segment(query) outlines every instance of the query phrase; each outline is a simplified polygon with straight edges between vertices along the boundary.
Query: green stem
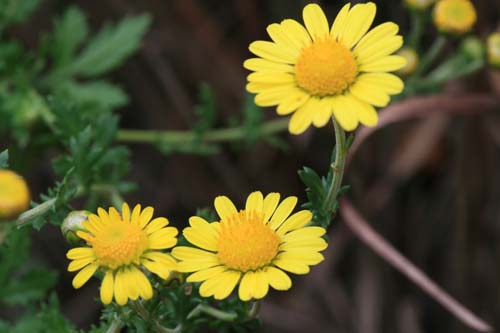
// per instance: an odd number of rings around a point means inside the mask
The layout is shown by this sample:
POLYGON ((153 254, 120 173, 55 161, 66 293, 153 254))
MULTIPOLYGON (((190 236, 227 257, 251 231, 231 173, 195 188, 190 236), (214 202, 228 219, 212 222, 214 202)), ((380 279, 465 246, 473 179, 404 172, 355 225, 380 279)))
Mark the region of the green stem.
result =
MULTIPOLYGON (((162 131, 140 130, 130 130, 122 129, 118 131, 117 140, 123 142, 148 143, 152 143, 156 142, 176 144, 197 141, 200 137, 195 133, 191 131, 162 131)), ((247 136, 247 129, 241 125, 237 127, 233 127, 209 131, 203 134, 201 140, 204 142, 224 142, 241 140, 247 136)), ((280 119, 270 121, 262 125, 261 130, 261 134, 264 136, 281 132, 287 129, 289 118, 282 118, 280 119)))
POLYGON ((323 208, 333 214, 333 206, 337 198, 340 187, 342 183, 343 174, 344 174, 345 163, 347 152, 345 132, 344 131, 335 120, 332 116, 332 121, 334 126, 336 143, 335 146, 335 160, 331 167, 333 170, 333 175, 332 179, 327 195, 325 199, 323 208))
POLYGON ((115 316, 112 322, 109 327, 106 331, 106 333, 119 333, 123 327, 124 325, 122 321, 117 317, 119 316, 115 316))
POLYGON ((259 314, 261 307, 262 303, 261 300, 256 300, 252 305, 252 306, 248 314, 248 319, 251 320, 257 318, 257 317, 259 314))
POLYGON ((408 39, 408 46, 409 46, 418 52, 425 25, 425 12, 418 10, 411 10, 411 32, 408 39))
POLYGON ((199 315, 203 313, 207 314, 215 318, 225 321, 229 321, 229 322, 233 321, 237 318, 237 314, 233 312, 227 312, 220 310, 217 309, 205 304, 199 304, 187 315, 186 319, 190 319, 199 315))
POLYGON ((412 76, 418 78, 430 68, 443 49, 446 43, 446 37, 441 33, 436 39, 429 50, 422 58, 420 63, 418 67, 412 76))

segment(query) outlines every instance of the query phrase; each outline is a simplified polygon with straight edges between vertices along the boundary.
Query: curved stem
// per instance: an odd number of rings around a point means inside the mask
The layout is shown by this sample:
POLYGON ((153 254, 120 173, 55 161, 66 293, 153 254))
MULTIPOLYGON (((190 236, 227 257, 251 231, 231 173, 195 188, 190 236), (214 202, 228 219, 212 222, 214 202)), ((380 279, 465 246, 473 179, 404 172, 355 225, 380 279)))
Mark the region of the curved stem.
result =
POLYGON ((336 143, 335 144, 335 161, 330 165, 333 170, 333 175, 332 179, 326 198, 324 202, 324 209, 332 213, 333 215, 333 206, 337 198, 338 193, 341 186, 343 177, 346 159, 347 152, 345 132, 344 131, 335 120, 332 116, 332 121, 334 126, 336 143))
POLYGON ((217 309, 205 304, 199 304, 187 315, 186 319, 190 319, 197 316, 202 313, 208 314, 209 315, 215 318, 225 321, 233 321, 237 318, 237 314, 233 312, 228 312, 217 309))
MULTIPOLYGON (((161 131, 139 130, 132 130, 122 129, 118 131, 117 140, 123 142, 146 143, 153 143, 157 142, 166 143, 177 144, 196 141, 200 138, 197 134, 191 131, 161 131)), ((236 127, 233 127, 208 131, 202 135, 201 141, 206 142, 227 142, 240 140, 245 138, 247 134, 247 129, 243 126, 236 127)), ((265 136, 281 132, 287 129, 289 118, 280 118, 263 124, 260 129, 262 135, 265 136)))

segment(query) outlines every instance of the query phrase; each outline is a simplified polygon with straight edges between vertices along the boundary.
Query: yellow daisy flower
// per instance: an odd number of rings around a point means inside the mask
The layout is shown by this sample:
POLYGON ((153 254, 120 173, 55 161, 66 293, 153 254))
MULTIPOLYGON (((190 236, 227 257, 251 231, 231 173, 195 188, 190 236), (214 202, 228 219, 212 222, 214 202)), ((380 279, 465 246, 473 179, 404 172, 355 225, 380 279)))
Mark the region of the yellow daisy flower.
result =
POLYGON ((24 211, 29 207, 30 199, 30 194, 29 189, 24 179, 16 173, 10 170, 0 169, 0 218, 12 218, 24 211))
POLYGON ((369 31, 376 13, 376 5, 371 2, 350 7, 349 3, 343 7, 330 27, 324 12, 317 4, 309 4, 302 10, 305 27, 296 21, 289 19, 268 26, 267 31, 273 41, 256 41, 249 45, 250 51, 259 57, 246 60, 243 67, 253 71, 248 77, 247 91, 256 93, 255 104, 265 107, 277 105, 277 114, 282 115, 293 114, 289 123, 289 131, 293 134, 301 134, 312 124, 317 127, 324 127, 332 115, 344 129, 350 131, 356 129, 359 123, 374 127, 379 119, 374 107, 384 107, 390 102, 390 96, 402 92, 404 84, 401 79, 389 72, 402 68, 406 64, 405 58, 391 54, 402 46, 403 40, 401 36, 397 35, 399 28, 395 23, 387 22, 379 25, 369 31))
POLYGON ((73 280, 73 286, 77 289, 84 285, 99 268, 105 273, 100 290, 100 296, 103 303, 108 304, 114 299, 120 305, 126 304, 129 299, 135 300, 139 298, 150 299, 153 293, 152 286, 142 269, 146 269, 164 279, 168 278, 170 271, 176 269, 176 261, 170 255, 158 251, 176 246, 178 230, 174 227, 166 227, 169 223, 168 219, 161 217, 152 220, 154 210, 150 206, 141 211, 141 205, 136 205, 132 212, 128 205, 123 203, 121 216, 113 206, 106 212, 103 208, 98 208, 98 215, 90 214, 87 221, 82 223, 85 231, 77 231, 77 236, 86 241, 88 246, 71 249, 67 253, 67 258, 72 260, 68 267, 68 272, 79 271, 73 280))
POLYGON ((285 271, 297 274, 305 274, 309 272, 309 266, 319 264, 324 258, 319 252, 327 248, 327 243, 322 237, 325 233, 325 229, 317 226, 305 226, 312 220, 312 213, 305 209, 290 216, 297 202, 297 197, 287 197, 280 203, 280 194, 271 192, 264 198, 261 192, 256 191, 249 195, 244 209, 239 211, 227 196, 218 196, 213 203, 221 221, 210 223, 200 217, 191 217, 189 221, 190 226, 184 229, 183 234, 188 241, 196 247, 179 246, 172 249, 172 255, 178 259, 178 271, 194 273, 187 277, 187 282, 203 282, 200 287, 200 294, 204 297, 214 296, 216 300, 227 298, 239 282, 238 297, 244 301, 263 298, 268 292, 269 286, 279 290, 288 290, 291 286, 291 280, 285 271))
POLYGON ((477 19, 477 16, 475 8, 472 2, 468 0, 441 0, 436 3, 433 12, 433 18, 435 24, 440 31, 448 33, 463 34, 471 30, 477 19))

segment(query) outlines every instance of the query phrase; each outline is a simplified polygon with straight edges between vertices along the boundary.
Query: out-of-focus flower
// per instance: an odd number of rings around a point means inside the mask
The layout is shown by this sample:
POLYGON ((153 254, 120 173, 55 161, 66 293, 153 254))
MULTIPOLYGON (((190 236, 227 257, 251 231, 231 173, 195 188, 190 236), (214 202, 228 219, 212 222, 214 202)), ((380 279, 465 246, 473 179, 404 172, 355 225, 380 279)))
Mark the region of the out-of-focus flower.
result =
POLYGON ((249 50, 259 57, 244 61, 244 67, 253 71, 248 77, 247 91, 257 94, 254 102, 260 106, 277 106, 277 114, 282 115, 293 114, 289 123, 289 131, 293 134, 301 134, 312 124, 316 127, 324 127, 333 115, 343 128, 350 131, 356 129, 359 123, 374 127, 379 119, 374 107, 385 107, 390 101, 390 95, 399 94, 403 89, 403 82, 395 75, 388 73, 402 68, 406 62, 403 57, 391 54, 400 48, 403 42, 402 36, 397 35, 399 28, 397 24, 390 22, 383 23, 369 31, 376 13, 376 5, 372 2, 352 6, 346 4, 338 14, 331 27, 322 9, 316 4, 309 4, 302 10, 305 27, 296 21, 289 19, 268 26, 267 31, 273 41, 257 41, 250 44, 249 50))
POLYGON ((29 189, 23 177, 10 170, 4 169, 0 169, 0 219, 7 219, 14 218, 29 207, 30 199, 30 194, 29 189))
POLYGON ((500 68, 500 35, 499 31, 494 33, 490 34, 487 39, 487 50, 488 60, 489 64, 497 68, 500 68))
POLYGON ((406 60, 406 65, 402 68, 398 70, 398 74, 399 73, 406 76, 412 74, 416 69, 419 63, 419 57, 416 51, 412 48, 408 47, 404 47, 404 48, 397 52, 397 55, 404 57, 406 60))
POLYGON ((485 46, 483 41, 479 38, 475 36, 469 36, 463 40, 460 46, 460 51, 468 57, 468 59, 481 60, 485 59, 485 46))
POLYGON ((86 231, 82 223, 88 221, 88 217, 91 213, 85 210, 81 211, 73 211, 69 213, 62 223, 61 228, 62 233, 66 240, 70 245, 76 245, 82 241, 82 239, 78 237, 76 233, 79 231, 86 231))
POLYGON ((468 0, 439 0, 434 7, 433 16, 434 22, 438 30, 446 33, 463 34, 471 30, 476 21, 477 17, 476 10, 472 2, 468 0))
POLYGON ((215 299, 226 299, 239 284, 238 294, 241 300, 260 299, 267 294, 270 286, 278 290, 288 290, 291 286, 291 280, 285 271, 297 274, 305 274, 309 272, 309 266, 318 264, 324 258, 319 252, 327 248, 327 243, 322 237, 325 233, 325 229, 317 226, 306 226, 312 219, 312 213, 305 209, 290 216, 297 202, 297 197, 287 197, 280 203, 280 194, 271 192, 264 198, 263 194, 257 191, 250 194, 247 199, 245 209, 238 211, 229 198, 222 196, 216 198, 214 204, 221 221, 210 223, 200 217, 190 217, 190 226, 184 229, 183 234, 188 241, 197 247, 179 246, 172 249, 172 255, 179 259, 178 272, 193 272, 187 277, 187 282, 202 282, 200 289, 201 296, 206 297, 214 296, 215 299))
POLYGON ((426 9, 436 1, 437 0, 404 0, 405 4, 409 7, 413 9, 424 10, 426 9))
POLYGON ((167 279, 171 271, 176 268, 176 261, 170 255, 158 251, 176 246, 178 230, 173 227, 166 227, 169 223, 167 219, 162 217, 152 219, 154 211, 152 207, 147 207, 141 211, 141 206, 137 204, 131 213, 129 206, 125 203, 122 207, 121 216, 113 206, 106 212, 103 208, 98 208, 98 215, 90 214, 87 221, 83 222, 84 231, 76 231, 77 236, 86 241, 88 246, 75 248, 68 251, 67 258, 72 260, 68 267, 68 272, 79 271, 73 280, 73 286, 77 289, 84 285, 97 270, 101 269, 105 274, 101 285, 100 294, 101 299, 104 304, 109 304, 114 297, 117 304, 122 305, 126 304, 129 299, 135 300, 139 298, 150 299, 153 294, 152 286, 142 269, 145 268, 163 279, 167 279))

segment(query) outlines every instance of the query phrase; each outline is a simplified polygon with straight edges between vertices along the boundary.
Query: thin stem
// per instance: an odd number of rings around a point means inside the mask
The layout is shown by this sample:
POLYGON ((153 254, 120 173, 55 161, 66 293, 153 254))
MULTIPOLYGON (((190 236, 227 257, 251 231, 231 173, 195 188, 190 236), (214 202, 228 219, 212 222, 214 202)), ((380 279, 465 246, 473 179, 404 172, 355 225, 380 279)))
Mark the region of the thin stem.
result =
POLYGON ((408 39, 408 45, 415 50, 419 50, 422 36, 424 30, 425 22, 425 12, 418 10, 411 10, 411 32, 408 39))
POLYGON ((118 316, 115 316, 109 327, 106 331, 106 333, 117 333, 121 332, 122 327, 123 329, 124 324, 118 316))
MULTIPOLYGON (((166 143, 177 144, 195 141, 199 139, 199 136, 191 131, 161 131, 139 130, 128 130, 122 129, 118 131, 117 140, 123 142, 146 143, 153 143, 157 142, 166 143)), ((237 141, 246 137, 247 133, 247 129, 241 125, 237 127, 233 127, 209 131, 203 134, 200 141, 207 142, 220 142, 237 141)), ((270 121, 262 125, 260 130, 262 135, 266 136, 286 130, 289 122, 288 118, 279 119, 270 121)))
POLYGON ((252 305, 248 314, 248 320, 256 319, 259 314, 262 304, 261 300, 256 300, 252 305))
POLYGON ((207 314, 215 318, 225 321, 233 321, 237 318, 237 314, 233 312, 227 312, 220 310, 217 309, 205 304, 199 304, 187 315, 186 319, 190 319, 199 315, 203 313, 207 314))
POLYGON ((344 172, 347 150, 345 146, 346 140, 345 133, 344 131, 335 120, 332 116, 332 121, 334 126, 335 136, 336 141, 335 148, 335 160, 331 167, 333 170, 333 176, 326 198, 324 202, 324 209, 333 213, 332 209, 336 199, 341 185, 344 172))
POLYGON ((414 78, 418 78, 428 70, 439 55, 443 49, 446 43, 446 37, 441 33, 435 40, 431 47, 428 51, 422 58, 420 63, 418 67, 412 76, 414 78))

